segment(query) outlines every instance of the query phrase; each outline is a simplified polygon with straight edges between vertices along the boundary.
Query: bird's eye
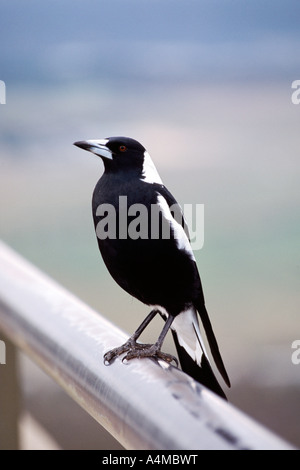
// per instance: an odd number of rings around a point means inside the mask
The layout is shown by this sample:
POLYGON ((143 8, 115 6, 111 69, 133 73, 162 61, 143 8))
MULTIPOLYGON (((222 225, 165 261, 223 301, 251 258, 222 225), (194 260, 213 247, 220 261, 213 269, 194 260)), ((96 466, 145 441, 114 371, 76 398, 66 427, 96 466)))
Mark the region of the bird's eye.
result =
POLYGON ((125 152, 127 149, 127 147, 125 145, 121 145, 120 147, 119 145, 119 149, 121 152, 125 152))

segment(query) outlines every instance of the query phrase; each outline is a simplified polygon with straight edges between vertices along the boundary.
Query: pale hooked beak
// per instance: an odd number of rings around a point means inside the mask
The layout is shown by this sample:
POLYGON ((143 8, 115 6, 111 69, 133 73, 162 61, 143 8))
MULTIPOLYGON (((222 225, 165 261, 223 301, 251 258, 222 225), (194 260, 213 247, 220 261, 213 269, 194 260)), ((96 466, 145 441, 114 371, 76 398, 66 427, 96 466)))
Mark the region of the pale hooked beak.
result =
POLYGON ((108 139, 101 139, 97 140, 94 140, 78 141, 73 144, 78 147, 91 152, 103 158, 109 159, 112 160, 113 158, 111 150, 106 146, 108 139))

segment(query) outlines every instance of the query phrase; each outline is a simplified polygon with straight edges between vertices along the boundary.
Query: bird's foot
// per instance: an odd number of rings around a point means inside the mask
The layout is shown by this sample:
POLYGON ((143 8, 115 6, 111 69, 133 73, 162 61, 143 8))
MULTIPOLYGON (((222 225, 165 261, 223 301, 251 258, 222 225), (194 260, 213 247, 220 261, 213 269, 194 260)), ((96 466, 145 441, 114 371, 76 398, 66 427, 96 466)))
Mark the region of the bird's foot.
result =
POLYGON ((119 347, 113 349, 109 351, 104 354, 104 363, 107 365, 111 363, 114 359, 124 353, 129 351, 133 345, 133 344, 130 338, 128 341, 119 347))
POLYGON ((111 363, 115 358, 127 352, 127 353, 133 350, 137 349, 142 348, 147 345, 137 343, 134 339, 130 338, 129 337, 128 341, 119 347, 113 349, 104 354, 104 363, 107 365, 111 363))
POLYGON ((161 352, 159 348, 156 344, 144 344, 138 343, 134 340, 131 337, 128 341, 119 347, 113 349, 104 354, 104 363, 107 365, 111 363, 114 359, 124 353, 127 353, 122 360, 122 362, 130 360, 134 358, 151 358, 157 360, 163 360, 168 363, 170 363, 174 361, 177 366, 178 364, 177 358, 173 355, 161 352))
POLYGON ((139 347, 135 349, 130 350, 123 359, 123 361, 125 360, 126 361, 130 360, 134 358, 151 358, 157 360, 162 360, 168 363, 175 362, 176 366, 178 366, 178 361, 176 357, 170 354, 164 353, 158 348, 156 344, 146 344, 142 345, 138 345, 139 347))

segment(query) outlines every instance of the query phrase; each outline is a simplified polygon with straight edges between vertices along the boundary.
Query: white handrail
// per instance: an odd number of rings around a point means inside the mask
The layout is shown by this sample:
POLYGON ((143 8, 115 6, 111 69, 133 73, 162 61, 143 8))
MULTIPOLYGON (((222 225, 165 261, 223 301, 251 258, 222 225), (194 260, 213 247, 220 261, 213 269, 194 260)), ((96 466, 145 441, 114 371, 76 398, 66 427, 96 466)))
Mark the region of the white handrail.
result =
POLYGON ((127 449, 191 450, 212 449, 293 449, 290 445, 258 424, 174 367, 157 364, 149 359, 133 360, 125 365, 118 359, 109 366, 103 365, 103 353, 125 341, 126 335, 78 299, 18 255, 0 241, 0 339, 2 330, 14 344, 23 350, 65 389, 69 395, 89 413, 127 449))

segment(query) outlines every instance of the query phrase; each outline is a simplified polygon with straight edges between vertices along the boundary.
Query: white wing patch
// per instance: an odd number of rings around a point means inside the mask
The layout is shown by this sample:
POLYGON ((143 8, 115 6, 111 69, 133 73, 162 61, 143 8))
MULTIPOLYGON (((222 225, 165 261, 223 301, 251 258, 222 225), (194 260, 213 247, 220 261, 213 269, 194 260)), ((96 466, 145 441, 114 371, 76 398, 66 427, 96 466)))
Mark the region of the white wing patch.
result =
POLYGON ((168 204, 164 197, 160 194, 158 194, 157 203, 159 206, 165 219, 168 220, 173 231, 176 242, 178 249, 186 251, 190 258, 195 262, 195 259, 190 243, 186 234, 181 224, 176 221, 173 217, 168 204))
POLYGON ((142 174, 142 181, 153 184, 154 183, 160 184, 162 185, 163 184, 161 179, 151 158, 148 152, 146 150, 144 153, 144 158, 142 174))
POLYGON ((170 328, 176 332, 179 343, 199 366, 201 365, 202 354, 204 353, 207 358, 208 357, 203 341, 201 337, 199 325, 196 311, 194 307, 190 307, 189 309, 183 312, 176 316, 170 328))

